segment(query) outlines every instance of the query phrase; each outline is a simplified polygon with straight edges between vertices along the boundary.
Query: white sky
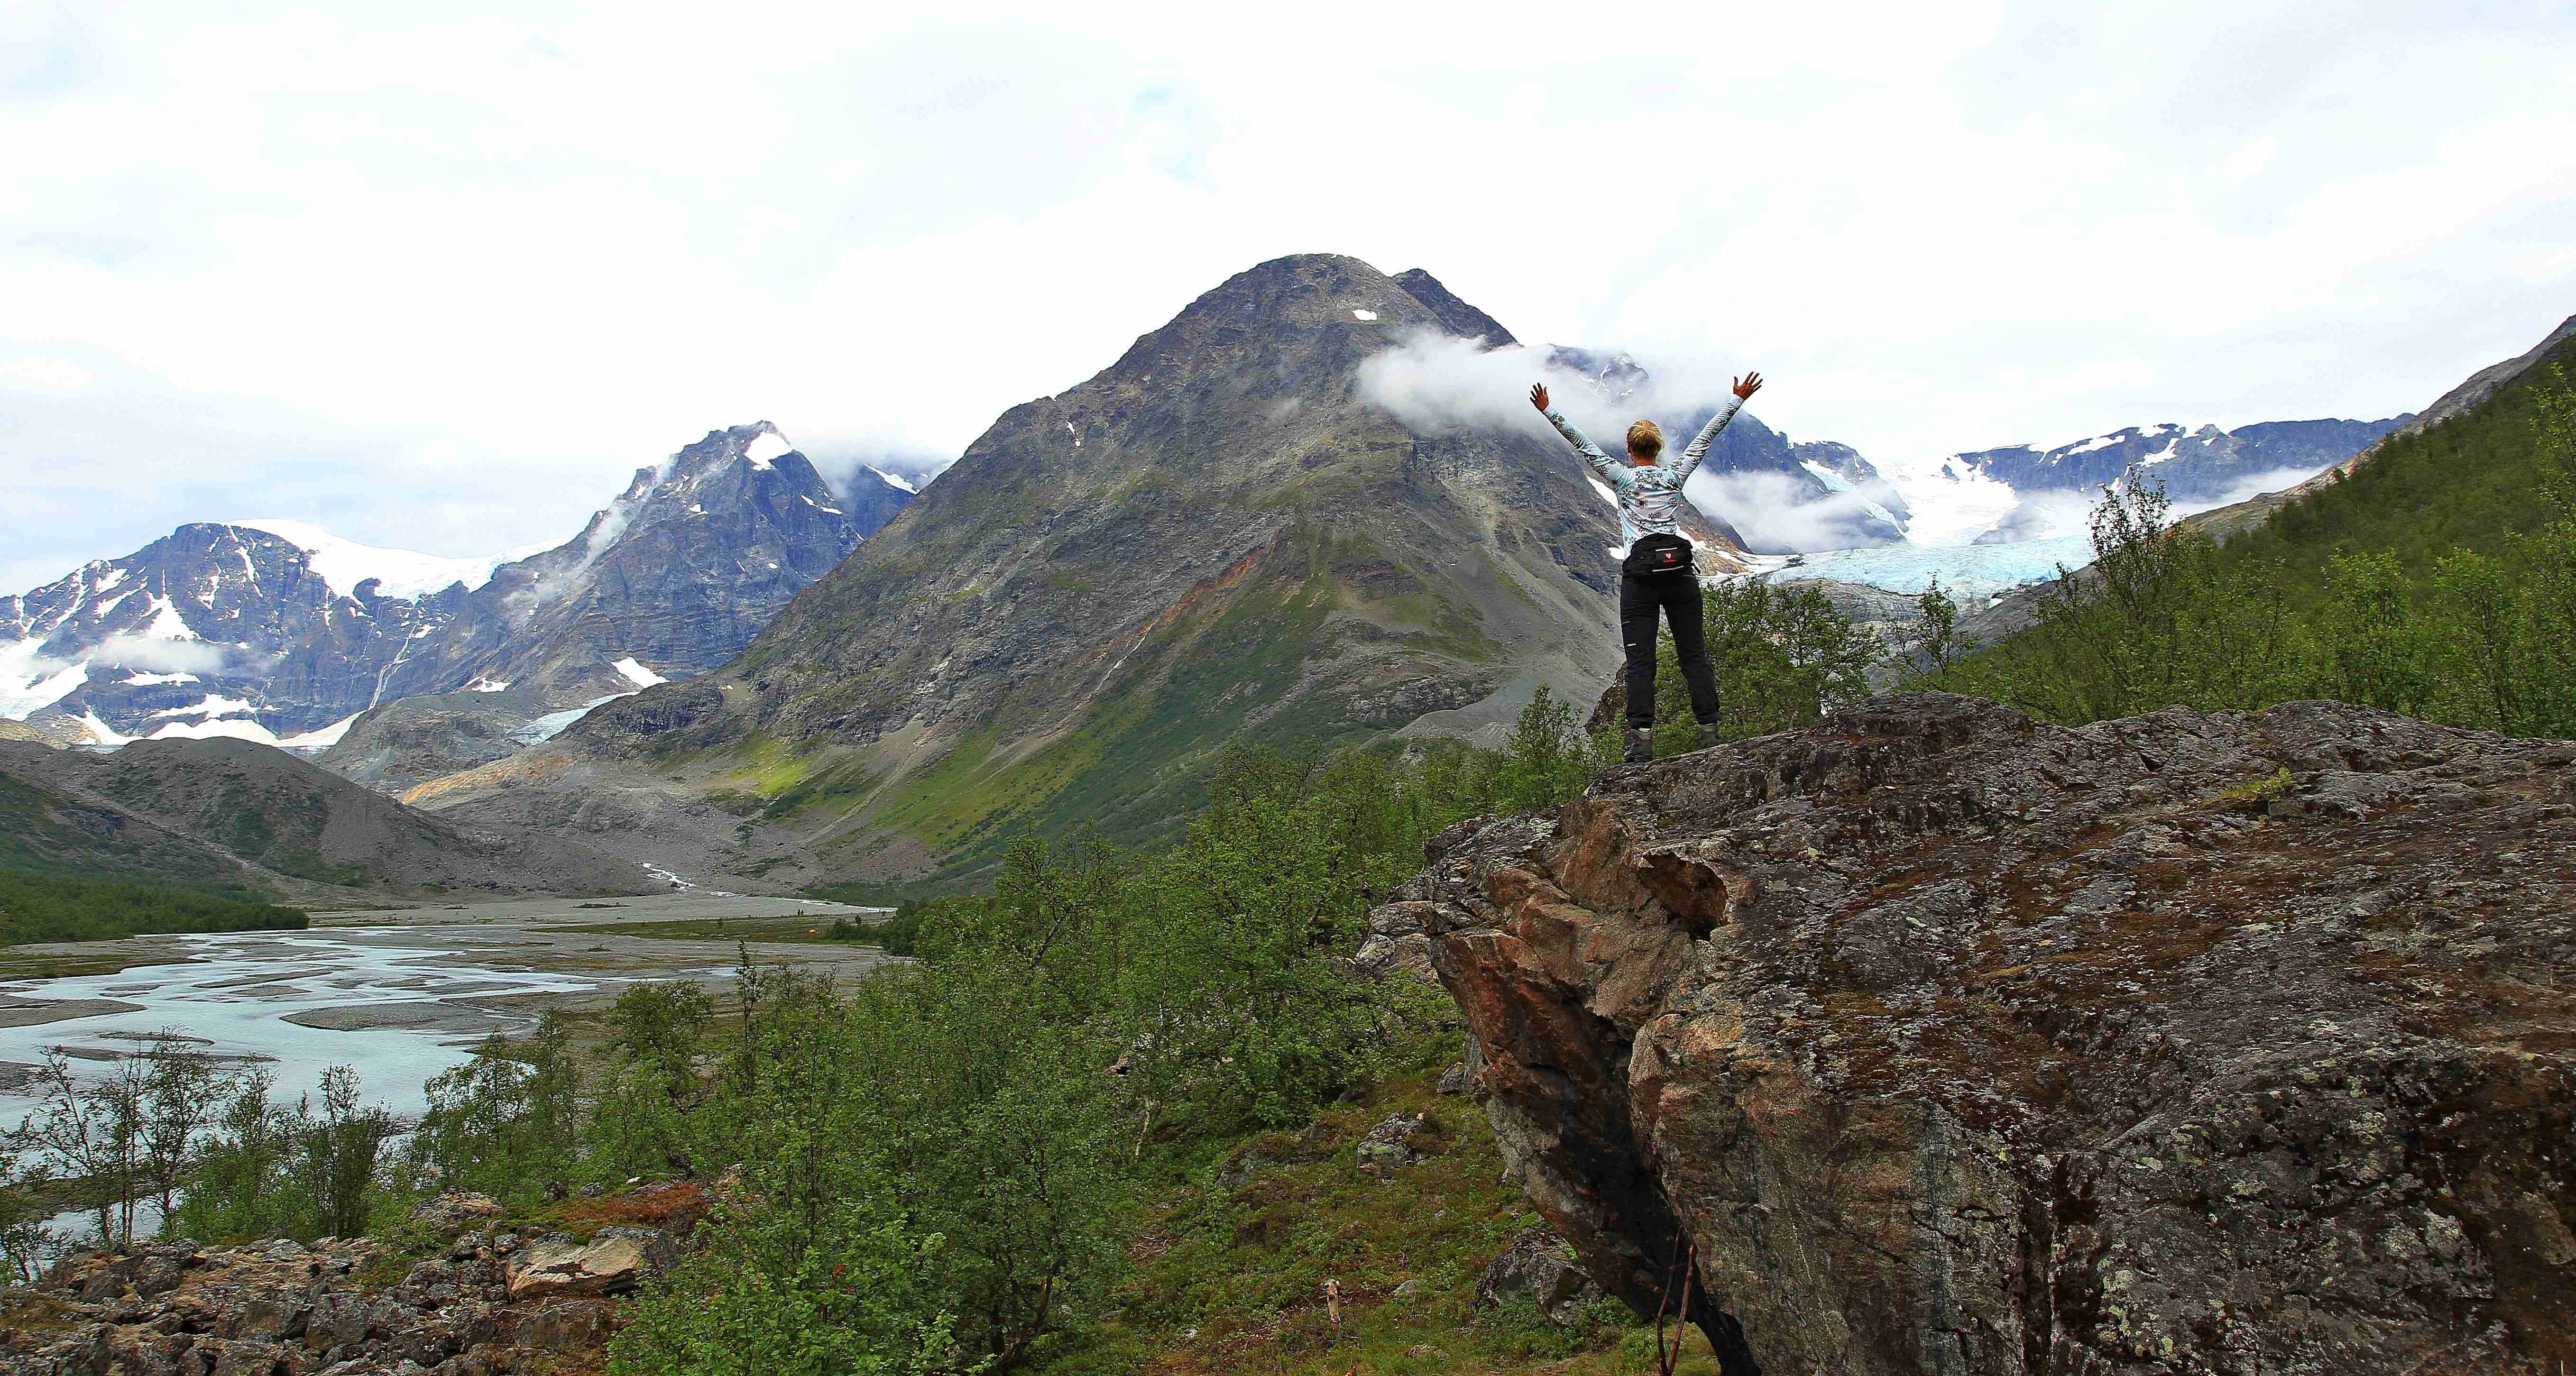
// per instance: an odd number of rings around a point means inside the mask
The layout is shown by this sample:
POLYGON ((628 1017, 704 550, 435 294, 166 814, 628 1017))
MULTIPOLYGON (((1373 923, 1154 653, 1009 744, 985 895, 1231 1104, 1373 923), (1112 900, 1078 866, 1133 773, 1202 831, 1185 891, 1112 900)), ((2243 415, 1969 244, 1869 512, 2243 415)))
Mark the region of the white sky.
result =
POLYGON ((312 520, 353 539, 459 556, 568 536, 631 472, 715 427, 770 418, 818 458, 887 449, 954 454, 1010 404, 1072 386, 1231 272, 1290 251, 1344 251, 1390 271, 1423 266, 1526 339, 1632 348, 1653 361, 1770 375, 1756 412, 1801 438, 1840 438, 1879 460, 2072 437, 2155 420, 2239 422, 2415 410, 2477 366, 2523 351, 2576 307, 2576 4, 2158 4, 2107 17, 2065 3, 1633 7, 922 6, 915 20, 872 6, 267 6, 16 2, 0 10, 0 586, 17 592, 196 520, 256 513, 312 520))

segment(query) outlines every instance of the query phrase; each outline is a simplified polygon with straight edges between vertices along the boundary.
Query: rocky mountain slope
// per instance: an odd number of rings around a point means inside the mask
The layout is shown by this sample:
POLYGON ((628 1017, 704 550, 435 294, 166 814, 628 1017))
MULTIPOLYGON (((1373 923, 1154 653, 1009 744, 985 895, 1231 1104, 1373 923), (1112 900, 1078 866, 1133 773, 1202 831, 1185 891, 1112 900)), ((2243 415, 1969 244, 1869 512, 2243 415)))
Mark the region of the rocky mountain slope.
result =
POLYGON ((1647 1312, 1682 1301, 1735 1371, 1962 1372, 2543 1373, 2576 1355, 2576 1162, 2565 1153, 2576 1111, 2576 744, 2491 737, 2327 702, 2208 717, 2178 709, 2066 731, 1979 700, 1925 695, 1878 699, 1815 727, 1612 772, 1558 815, 1468 823, 1435 843, 1434 865, 1372 919, 1381 943, 1426 954, 1467 1018, 1485 1107, 1532 1203, 1579 1249, 1593 1278, 1647 1312))
POLYGON ((621 830, 668 848, 695 834, 731 888, 798 877, 911 876, 981 862, 1010 834, 1087 822, 1124 837, 1152 833, 1183 813, 1214 751, 1235 742, 1310 748, 1386 730, 1465 731, 1506 721, 1539 685, 1588 694, 1612 656, 1613 514, 1560 443, 1542 430, 1414 432, 1354 387, 1360 362, 1423 332, 1493 326, 1419 273, 1396 280, 1354 259, 1307 254, 1258 265, 1209 292, 1086 383, 1008 411, 917 501, 789 607, 725 670, 600 708, 552 745, 411 794, 430 808, 496 810, 603 840, 621 830))
POLYGON ((909 499, 909 491, 881 479, 859 494, 837 497, 807 460, 765 423, 716 432, 645 470, 571 542, 523 557, 452 560, 359 546, 295 521, 193 523, 125 558, 99 561, 26 596, 0 599, 0 713, 56 735, 113 745, 129 738, 226 736, 321 750, 361 711, 417 693, 514 687, 521 696, 489 707, 531 707, 513 722, 723 663, 794 593, 820 576, 909 499))
POLYGON ((507 834, 423 814, 288 754, 251 742, 221 738, 138 742, 110 754, 0 741, 0 867, 251 892, 300 903, 360 905, 440 893, 636 893, 668 888, 633 864, 549 838, 507 834))

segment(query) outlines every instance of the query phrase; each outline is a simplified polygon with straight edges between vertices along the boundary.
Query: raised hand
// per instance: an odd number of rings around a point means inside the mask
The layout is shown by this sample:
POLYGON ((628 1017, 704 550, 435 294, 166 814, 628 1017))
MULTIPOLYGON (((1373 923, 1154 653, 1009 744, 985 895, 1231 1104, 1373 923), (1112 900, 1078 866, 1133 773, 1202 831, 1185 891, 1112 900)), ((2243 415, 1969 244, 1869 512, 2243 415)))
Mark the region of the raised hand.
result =
POLYGON ((1534 384, 1529 393, 1530 401, 1534 408, 1544 413, 1549 407, 1549 394, 1544 384, 1534 384))
POLYGON ((1750 372, 1735 381, 1733 387, 1733 394, 1740 400, 1747 400, 1765 384, 1759 372, 1750 372))

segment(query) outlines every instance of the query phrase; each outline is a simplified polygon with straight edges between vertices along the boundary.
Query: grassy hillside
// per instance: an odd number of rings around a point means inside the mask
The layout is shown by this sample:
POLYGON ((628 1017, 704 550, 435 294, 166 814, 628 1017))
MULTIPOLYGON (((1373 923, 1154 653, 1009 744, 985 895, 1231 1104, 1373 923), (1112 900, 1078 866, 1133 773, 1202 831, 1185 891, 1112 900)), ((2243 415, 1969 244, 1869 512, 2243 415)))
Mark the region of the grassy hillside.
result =
POLYGON ((9 769, 10 757, 0 753, 0 870, 73 878, 118 879, 185 888, 243 900, 260 896, 255 875, 234 857, 165 833, 117 809, 95 805, 9 769))
POLYGON ((392 894, 478 890, 494 892, 642 892, 654 885, 641 871, 565 842, 433 818, 276 749, 245 740, 140 741, 105 755, 0 742, 0 868, 73 877, 124 879, 245 897, 364 901, 392 894))

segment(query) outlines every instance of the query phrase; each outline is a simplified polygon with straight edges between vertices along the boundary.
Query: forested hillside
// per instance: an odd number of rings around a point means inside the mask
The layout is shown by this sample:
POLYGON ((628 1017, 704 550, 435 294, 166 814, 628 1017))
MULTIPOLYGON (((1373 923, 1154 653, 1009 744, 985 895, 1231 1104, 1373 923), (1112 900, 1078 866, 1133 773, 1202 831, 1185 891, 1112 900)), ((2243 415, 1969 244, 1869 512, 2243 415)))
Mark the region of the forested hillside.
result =
POLYGON ((2309 697, 2377 705, 2435 721, 2520 735, 2576 735, 2576 394, 2569 389, 2574 340, 2560 343, 2542 364, 2441 424, 2391 437, 2358 463, 2223 545, 2201 527, 2170 527, 2160 491, 2141 486, 2095 509, 2096 565, 2039 595, 2037 624, 1988 647, 1938 646, 1930 655, 1933 685, 1996 698, 2052 720, 2075 724, 2181 704, 2205 710, 2242 709, 2309 697))

